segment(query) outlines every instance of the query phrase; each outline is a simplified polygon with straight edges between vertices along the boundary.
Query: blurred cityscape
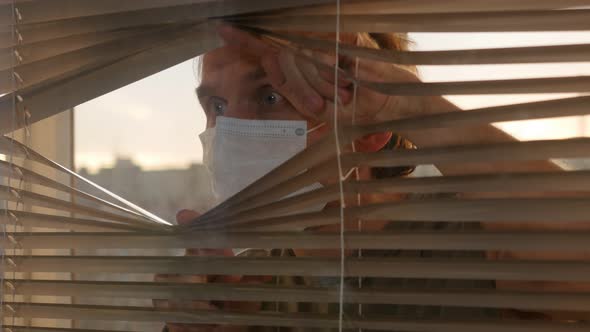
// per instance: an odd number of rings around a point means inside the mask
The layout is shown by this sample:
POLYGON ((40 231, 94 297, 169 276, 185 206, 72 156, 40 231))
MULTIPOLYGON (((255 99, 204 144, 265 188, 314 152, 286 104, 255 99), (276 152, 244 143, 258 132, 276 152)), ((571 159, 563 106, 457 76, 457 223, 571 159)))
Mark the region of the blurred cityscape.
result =
MULTIPOLYGON (((89 173, 86 168, 79 169, 78 174, 135 204, 168 221, 175 222, 175 214, 182 209, 193 209, 202 213, 211 207, 209 183, 205 167, 201 164, 191 164, 188 168, 182 169, 148 170, 143 170, 131 159, 123 157, 118 157, 112 168, 102 168, 96 173, 89 173)), ((94 193, 95 189, 88 191, 94 193)), ((84 189, 88 189, 80 185, 84 189)))

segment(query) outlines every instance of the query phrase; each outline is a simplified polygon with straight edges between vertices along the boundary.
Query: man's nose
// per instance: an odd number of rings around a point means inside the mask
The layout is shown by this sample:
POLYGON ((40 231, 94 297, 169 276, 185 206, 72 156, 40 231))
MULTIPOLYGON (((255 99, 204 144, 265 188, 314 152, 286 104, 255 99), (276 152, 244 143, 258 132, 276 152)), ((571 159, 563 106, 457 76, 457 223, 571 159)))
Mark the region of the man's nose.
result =
POLYGON ((226 111, 225 116, 233 118, 248 120, 252 120, 258 118, 259 105, 257 103, 247 100, 237 100, 233 102, 230 100, 228 104, 228 108, 226 111))

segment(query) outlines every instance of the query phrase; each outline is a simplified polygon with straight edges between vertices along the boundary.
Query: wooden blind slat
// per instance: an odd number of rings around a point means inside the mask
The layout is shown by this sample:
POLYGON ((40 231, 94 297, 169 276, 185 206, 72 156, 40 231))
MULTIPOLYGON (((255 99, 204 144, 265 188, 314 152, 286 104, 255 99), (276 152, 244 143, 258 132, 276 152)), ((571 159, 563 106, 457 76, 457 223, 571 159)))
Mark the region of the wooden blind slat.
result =
POLYGON ((134 331, 118 330, 102 330, 104 329, 98 330, 88 329, 66 328, 39 327, 22 326, 16 325, 12 325, 4 324, 4 328, 8 330, 9 329, 14 332, 132 332, 134 331))
MULTIPOLYGON (((137 307, 117 307, 82 305, 17 303, 5 302, 5 304, 15 309, 20 316, 30 318, 38 317, 51 318, 95 320, 152 321, 163 321, 183 323, 250 325, 255 326, 272 326, 330 328, 338 328, 338 318, 333 315, 309 314, 252 313, 244 313, 219 310, 195 310, 188 312, 137 307)), ((343 323, 344 328, 357 328, 392 331, 399 330, 416 332, 420 331, 445 332, 495 332, 499 330, 507 332, 585 332, 589 328, 587 323, 531 322, 524 323, 520 321, 508 320, 489 320, 479 321, 467 318, 463 320, 413 320, 394 317, 372 317, 364 318, 348 317, 343 323)))
MULTIPOLYGON (((586 171, 523 173, 507 173, 503 174, 410 178, 396 178, 365 181, 347 182, 343 184, 343 192, 346 197, 352 197, 358 194, 379 193, 417 193, 422 194, 445 193, 472 193, 495 192, 510 196, 510 193, 569 192, 577 191, 581 193, 586 192, 590 174, 586 171)), ((270 218, 295 212, 305 208, 338 200, 340 196, 340 185, 331 185, 319 189, 279 200, 271 195, 260 195, 235 206, 230 207, 223 211, 223 217, 225 218, 239 213, 241 217, 256 219, 270 218)))
MULTIPOLYGON (((108 0, 109 4, 116 12, 108 14, 89 16, 73 16, 52 6, 52 2, 59 1, 72 1, 90 9, 100 7, 102 2, 87 0, 80 2, 76 0, 48 0, 37 3, 45 4, 53 9, 46 11, 35 9, 31 20, 39 23, 26 23, 26 16, 18 25, 18 30, 21 40, 17 42, 13 37, 12 26, 0 26, 0 47, 26 44, 82 34, 110 31, 129 28, 146 27, 163 24, 180 23, 195 23, 202 22, 210 17, 221 17, 247 13, 315 4, 328 3, 334 0, 283 0, 279 1, 269 0, 246 1, 238 0, 211 1, 181 6, 169 6, 128 12, 116 10, 122 5, 108 0), (67 19, 58 19, 62 15, 67 19)), ((0 22, 12 22, 12 13, 10 7, 2 15, 11 19, 7 20, 0 20, 0 22)), ((141 1, 131 1, 140 3, 134 6, 141 6, 141 1)))
MULTIPOLYGON (((38 295, 52 296, 101 297, 187 300, 214 301, 295 302, 324 303, 339 303, 339 292, 337 287, 326 288, 299 286, 287 286, 240 284, 220 284, 137 282, 56 281, 48 280, 6 280, 16 289, 16 294, 30 296, 38 295)), ((346 288, 344 296, 345 303, 425 305, 489 308, 507 308, 537 310, 563 310, 586 311, 590 310, 590 293, 530 292, 519 292, 479 289, 454 289, 386 288, 367 288, 362 289, 346 288)), ((10 287, 5 287, 7 292, 11 291, 10 287)))
POLYGON ((26 227, 39 227, 57 229, 66 229, 78 231, 118 231, 140 231, 146 229, 136 225, 131 225, 110 221, 76 218, 67 217, 36 213, 27 212, 12 210, 0 209, 0 224, 5 225, 18 225, 26 227), (11 217, 13 214, 16 218, 11 217))
MULTIPOLYGON (((190 257, 122 256, 17 256, 5 255, 16 264, 4 264, 1 272, 63 272, 86 273, 168 273, 224 275, 273 275, 335 277, 340 275, 340 258, 292 257, 190 257)), ((590 267, 587 262, 573 261, 524 261, 520 260, 500 261, 490 261, 471 259, 415 259, 393 258, 347 258, 345 264, 345 277, 426 278, 437 279, 512 280, 545 281, 562 281, 581 282, 590 280, 590 267)))
MULTIPOLYGON (((340 245, 339 235, 331 234, 262 232, 235 233, 228 232, 205 232, 193 234, 180 235, 162 234, 66 233, 6 233, 18 241, 20 249, 161 249, 184 248, 278 248, 282 246, 303 249, 337 249, 340 245)), ((580 232, 545 233, 539 232, 520 233, 516 232, 443 232, 409 232, 405 231, 391 232, 384 231, 377 233, 352 233, 345 236, 346 247, 350 249, 425 250, 508 250, 541 251, 549 248, 553 251, 584 251, 590 238, 590 233, 580 232)), ((0 248, 10 249, 15 245, 7 239, 0 239, 0 248)))
POLYGON ((13 63, 26 64, 38 61, 62 54, 78 50, 119 39, 123 39, 136 35, 144 33, 150 29, 140 28, 117 31, 113 31, 84 34, 61 38, 35 43, 29 43, 15 46, 14 48, 10 47, 0 48, 0 70, 4 70, 13 66, 13 63))
MULTIPOLYGON (((580 9, 576 10, 554 11, 526 11, 504 12, 413 14, 355 15, 342 15, 340 19, 340 32, 347 32, 445 32, 503 32, 546 31, 577 31, 590 29, 590 10, 580 9)), ((295 31, 334 32, 336 25, 336 15, 300 16, 284 15, 286 16, 235 19, 234 22, 245 25, 274 30, 295 31)))
MULTIPOLYGON (((530 199, 526 198, 511 198, 508 199, 429 199, 380 204, 346 208, 344 218, 348 222, 363 220, 367 223, 373 220, 429 222, 435 221, 474 222, 578 222, 585 220, 590 210, 587 199, 559 198, 530 199)), ((329 208, 321 212, 297 214, 266 219, 232 218, 224 222, 200 224, 198 220, 186 228, 193 231, 212 230, 217 230, 229 227, 234 230, 247 231, 281 231, 304 230, 310 227, 339 224, 341 220, 339 209, 329 208)))
MULTIPOLYGON (((551 9, 590 5, 589 0, 565 0, 561 1, 547 0, 522 0, 518 1, 504 0, 487 1, 483 0, 366 0, 360 3, 342 4, 340 11, 342 15, 359 14, 389 14, 412 13, 435 13, 458 12, 474 12, 505 11, 543 9, 551 9)), ((335 15, 335 7, 328 5, 319 5, 307 8, 292 8, 284 14, 295 15, 335 15)))
POLYGON ((526 79, 501 80, 483 81, 449 82, 405 83, 389 83, 361 82, 361 85, 368 87, 378 92, 390 95, 409 95, 414 96, 437 95, 462 95, 485 94, 512 94, 545 93, 584 92, 590 92, 590 76, 577 76, 575 77, 558 77, 526 79))
MULTIPOLYGON (((339 52, 345 56, 363 58, 402 65, 458 65, 491 64, 534 63, 569 62, 587 61, 590 53, 590 44, 580 44, 549 46, 514 47, 508 48, 470 49, 444 51, 401 51, 367 48, 343 43, 339 43, 339 52)), ((256 30, 258 33, 290 42, 309 49, 318 49, 332 53, 335 48, 336 43, 330 40, 309 38, 300 35, 280 33, 262 30, 256 30)))
POLYGON ((157 224, 150 220, 136 214, 132 217, 127 213, 124 215, 102 210, 92 207, 70 202, 71 201, 59 199, 25 190, 23 190, 12 187, 0 185, 0 198, 7 201, 21 202, 27 204, 44 207, 52 209, 77 213, 93 217, 106 219, 124 223, 134 224, 149 229, 164 229, 168 226, 157 224))
POLYGON ((69 194, 78 199, 85 199, 99 206, 107 208, 130 215, 144 219, 140 214, 87 193, 80 190, 61 183, 22 167, 17 166, 4 161, 0 161, 0 177, 15 179, 18 179, 24 183, 37 184, 69 194))
POLYGON ((41 60, 24 64, 19 64, 12 68, 8 68, 0 72, 0 94, 9 93, 16 89, 22 95, 32 88, 38 88, 68 77, 106 65, 120 59, 148 50, 156 45, 160 45, 168 40, 175 38, 187 30, 186 26, 174 27, 163 29, 145 29, 142 34, 137 33, 127 37, 88 47, 41 60), (13 71, 19 76, 15 87, 13 81, 13 71))
MULTIPOLYGON (((18 105, 19 109, 26 107, 31 111, 31 122, 35 122, 94 98, 142 78, 217 47, 220 43, 216 36, 210 34, 209 29, 199 26, 181 37, 167 42, 161 45, 156 45, 148 51, 131 56, 97 70, 82 74, 66 81, 61 84, 37 92, 33 95, 22 95, 24 101, 18 105), (141 70, 128 71, 128 68, 141 68, 141 70)), ((0 133, 5 133, 13 128, 8 120, 11 115, 12 103, 12 95, 6 95, 0 98, 0 133)), ((24 123, 18 123, 16 127, 22 127, 24 123)))
MULTIPOLYGON (((272 10, 303 6, 331 3, 333 0, 284 0, 280 1, 262 0, 253 1, 231 0, 218 1, 212 0, 153 0, 131 1, 103 0, 99 1, 89 0, 46 0, 42 1, 17 2, 16 6, 21 14, 18 24, 27 24, 62 20, 131 12, 148 12, 152 14, 154 20, 158 20, 157 14, 172 9, 193 12, 203 18, 210 17, 242 14, 252 12, 272 10)), ((6 18, 11 17, 11 3, 0 7, 0 18, 6 18)), ((2 20, 0 25, 10 22, 2 20)))

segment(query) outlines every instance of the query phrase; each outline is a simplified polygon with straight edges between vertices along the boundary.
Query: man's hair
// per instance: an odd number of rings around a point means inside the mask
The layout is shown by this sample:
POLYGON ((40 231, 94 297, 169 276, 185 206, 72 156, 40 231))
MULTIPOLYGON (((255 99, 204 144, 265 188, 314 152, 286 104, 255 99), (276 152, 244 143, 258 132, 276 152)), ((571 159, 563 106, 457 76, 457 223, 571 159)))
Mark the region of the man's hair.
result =
POLYGON ((405 51, 409 49, 410 42, 406 34, 398 33, 362 33, 359 35, 365 35, 375 42, 380 49, 388 49, 392 50, 405 51))
MULTIPOLYGON (((403 33, 357 33, 357 43, 359 46, 378 49, 401 51, 408 51, 412 43, 407 34, 403 33)), ((406 66, 408 65, 402 67, 416 74, 418 69, 414 66, 406 66)))
MULTIPOLYGON (((364 47, 368 47, 377 49, 381 49, 401 51, 408 51, 411 43, 406 34, 394 33, 357 33, 357 44, 364 47)), ((371 169, 373 178, 388 178, 408 175, 414 171, 415 166, 402 166, 398 167, 376 167, 371 169)), ((415 145, 406 139, 394 133, 390 140, 381 150, 416 149, 415 145)), ((417 68, 414 66, 404 66, 404 68, 417 74, 417 68)))

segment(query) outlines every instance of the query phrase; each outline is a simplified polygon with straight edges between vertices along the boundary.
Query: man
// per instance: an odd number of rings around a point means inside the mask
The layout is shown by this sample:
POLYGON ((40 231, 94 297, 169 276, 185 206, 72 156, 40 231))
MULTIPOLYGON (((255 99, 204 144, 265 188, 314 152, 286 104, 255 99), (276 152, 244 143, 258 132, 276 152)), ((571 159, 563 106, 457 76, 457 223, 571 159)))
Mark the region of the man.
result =
MULTIPOLYGON (((252 35, 229 26, 220 26, 219 33, 227 45, 205 55, 202 63, 201 84, 197 90, 199 100, 207 116, 207 130, 213 130, 220 121, 225 127, 230 119, 249 121, 305 121, 309 128, 304 147, 313 145, 330 132, 336 90, 341 103, 341 123, 351 123, 353 115, 357 123, 370 123, 445 112, 457 112, 461 110, 441 97, 388 96, 359 87, 353 99, 353 83, 342 78, 335 82, 334 72, 316 64, 286 48, 279 48, 252 35)), ((372 152, 388 149, 417 147, 424 148, 514 141, 512 137, 490 125, 483 125, 464 128, 440 129, 399 133, 386 132, 366 136, 354 142, 357 151, 372 152)), ((361 60, 357 63, 342 56, 338 63, 345 72, 356 74, 360 80, 379 82, 418 82, 414 68, 403 68, 384 63, 361 60)), ((552 171, 560 169, 551 162, 536 162, 447 165, 436 165, 444 175, 530 171, 552 171)), ((408 44, 402 34, 342 34, 342 42, 366 47, 405 50, 408 44)), ((231 172, 217 178, 213 184, 221 201, 273 168, 267 167, 251 178, 241 174, 234 174, 235 182, 229 179, 231 172)), ((431 317, 444 314, 441 308, 415 308, 408 306, 367 306, 364 312, 399 314, 405 317, 431 317)), ((217 309, 221 307, 256 311, 264 304, 250 304, 230 303, 220 304, 193 302, 189 305, 163 301, 160 305, 170 307, 217 309)), ((169 323, 169 332, 190 331, 246 331, 245 327, 203 326, 169 323)), ((388 176, 402 176, 408 173, 408 169, 377 170, 368 168, 360 168, 357 175, 360 180, 388 176)), ((157 280, 192 282, 212 282, 209 276, 159 276, 157 280)), ((335 55, 304 49, 306 56, 326 64, 335 64, 335 55)), ((498 282, 495 287, 538 290, 539 283, 498 282)), ((528 253, 487 253, 487 257, 498 259, 507 257, 527 259, 544 258, 528 253)), ((373 230, 414 228, 416 224, 398 223, 371 223, 373 230)), ((454 253, 402 252, 369 253, 370 254, 393 256, 451 255, 454 253)), ((422 223, 417 227, 427 229, 451 229, 465 225, 452 223, 422 223)), ((234 255, 230 249, 218 251, 188 250, 188 255, 234 255)), ((403 196, 391 197, 368 195, 360 198, 366 203, 407 198, 403 196)), ((178 213, 178 223, 185 223, 198 216, 197 212, 184 210, 178 213)), ((339 255, 337 253, 297 250, 288 254, 300 256, 323 255, 339 255)), ((587 286, 558 283, 543 283, 542 287, 561 289, 587 286)), ((215 282, 254 282, 238 276, 218 277, 215 282)), ((208 146, 207 140, 203 140, 206 154, 224 154, 223 147, 208 146)), ((514 229, 530 227, 526 224, 498 225, 487 228, 514 229)), ((494 287, 494 281, 484 281, 460 287, 494 287)), ((381 287, 405 281, 398 280, 382 283, 367 280, 368 284, 381 287)), ((232 167, 219 162, 214 166, 209 165, 213 173, 221 173, 221 168, 232 167)), ((317 285, 334 284, 335 280, 325 279, 312 281, 317 285)), ((340 226, 316 228, 315 231, 336 231, 340 226)), ((481 312, 495 317, 506 313, 481 312)), ((250 150, 252 162, 256 165, 257 157, 250 150)), ((320 35, 315 37, 334 39, 333 35, 320 35)), ((554 256, 555 260, 576 257, 554 256)), ((421 280, 419 287, 425 286, 429 281, 421 280)), ((215 158, 204 156, 212 163, 215 158)), ((474 253, 483 257, 484 253, 474 253)), ((560 229, 570 227, 562 225, 560 229)), ((444 283, 437 287, 446 287, 444 283)), ((458 312, 460 316, 467 312, 458 312)))

